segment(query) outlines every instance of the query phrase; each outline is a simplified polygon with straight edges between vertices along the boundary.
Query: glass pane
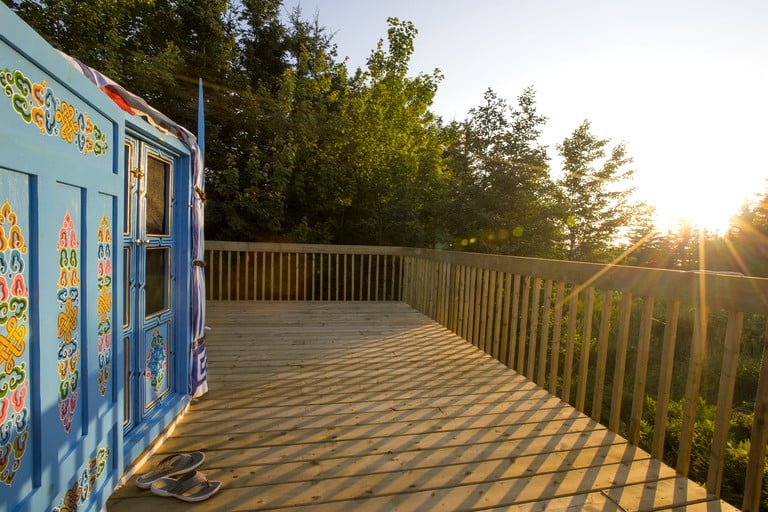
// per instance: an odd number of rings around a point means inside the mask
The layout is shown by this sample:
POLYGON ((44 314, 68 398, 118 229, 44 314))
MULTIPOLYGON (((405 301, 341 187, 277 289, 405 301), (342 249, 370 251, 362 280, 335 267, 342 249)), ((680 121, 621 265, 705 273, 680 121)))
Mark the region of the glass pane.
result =
POLYGON ((169 283, 169 272, 170 248, 152 248, 147 250, 146 259, 145 315, 148 317, 165 310, 169 308, 168 299, 169 283))
POLYGON ((132 146, 126 142, 124 150, 125 166, 125 187, 124 191, 125 195, 124 206, 124 234, 129 234, 131 227, 131 205, 133 200, 131 186, 132 175, 131 171, 132 161, 132 146))
POLYGON ((131 307, 130 292, 131 288, 130 277, 130 248, 124 248, 124 287, 124 299, 123 322, 123 326, 124 328, 128 326, 130 322, 131 307))
POLYGON ((131 422, 131 388, 130 369, 131 353, 130 338, 126 337, 124 340, 124 384, 125 388, 124 397, 124 420, 123 425, 125 426, 131 422))
POLYGON ((164 161, 150 155, 148 158, 146 181, 146 226, 147 234, 152 235, 168 235, 170 231, 169 221, 170 217, 170 164, 164 161))

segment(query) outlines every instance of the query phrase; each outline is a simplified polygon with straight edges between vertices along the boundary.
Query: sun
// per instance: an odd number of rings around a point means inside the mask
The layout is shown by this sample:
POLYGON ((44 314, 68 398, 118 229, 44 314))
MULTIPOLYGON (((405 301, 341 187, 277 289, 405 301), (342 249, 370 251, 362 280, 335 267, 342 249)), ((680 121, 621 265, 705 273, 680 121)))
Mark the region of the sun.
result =
POLYGON ((662 232, 677 231, 683 226, 689 226, 709 233, 722 235, 726 233, 731 225, 731 218, 738 213, 743 204, 754 197, 754 191, 724 186, 716 187, 708 183, 694 184, 688 183, 684 186, 676 187, 667 187, 654 191, 653 195, 646 200, 657 209, 655 218, 657 229, 662 232))

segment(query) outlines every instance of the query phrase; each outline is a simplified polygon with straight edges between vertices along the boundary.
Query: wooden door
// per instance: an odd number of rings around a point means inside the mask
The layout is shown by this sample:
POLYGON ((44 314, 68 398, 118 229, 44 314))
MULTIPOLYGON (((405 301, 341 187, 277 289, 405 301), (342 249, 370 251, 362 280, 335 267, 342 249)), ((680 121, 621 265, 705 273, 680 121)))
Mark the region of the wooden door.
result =
POLYGON ((124 426, 127 432, 141 424, 172 388, 174 368, 172 353, 176 303, 173 282, 174 277, 175 241, 173 236, 174 180, 174 158, 155 146, 134 138, 126 138, 126 207, 123 253, 125 269, 125 299, 123 329, 123 339, 125 354, 125 415, 124 426))

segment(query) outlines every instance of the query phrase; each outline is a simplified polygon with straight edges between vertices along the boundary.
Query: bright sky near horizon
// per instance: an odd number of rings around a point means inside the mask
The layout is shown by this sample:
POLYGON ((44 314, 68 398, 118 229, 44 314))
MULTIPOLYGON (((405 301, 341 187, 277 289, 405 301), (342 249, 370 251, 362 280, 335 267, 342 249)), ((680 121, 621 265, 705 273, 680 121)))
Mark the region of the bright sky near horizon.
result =
POLYGON ((675 228, 682 217, 707 228, 724 230, 743 202, 768 192, 768 164, 763 153, 768 144, 768 3, 763 0, 651 0, 637 1, 593 0, 283 0, 286 10, 300 4, 305 19, 314 17, 333 34, 341 58, 347 57, 350 70, 362 66, 379 39, 386 39, 387 17, 412 21, 418 30, 410 71, 415 74, 439 68, 444 73, 432 109, 446 121, 463 120, 468 110, 483 103, 483 94, 489 87, 513 104, 526 86, 534 86, 539 114, 549 117, 541 141, 548 146, 553 168, 560 168, 555 147, 585 119, 591 120, 593 134, 616 143, 624 141, 633 160, 638 197, 656 206, 659 229, 675 228))

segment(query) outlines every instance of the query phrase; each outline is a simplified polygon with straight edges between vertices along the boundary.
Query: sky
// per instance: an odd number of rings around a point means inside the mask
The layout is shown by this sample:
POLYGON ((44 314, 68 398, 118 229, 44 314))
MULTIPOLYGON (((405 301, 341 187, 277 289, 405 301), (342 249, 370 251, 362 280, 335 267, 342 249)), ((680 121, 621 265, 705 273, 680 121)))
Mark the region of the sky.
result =
POLYGON ((556 146, 587 118, 596 136, 625 144, 633 161, 638 198, 656 206, 659 229, 675 229, 682 218, 709 229, 724 230, 743 202, 768 192, 768 164, 764 156, 768 143, 768 2, 761 0, 383 0, 284 0, 285 10, 300 5, 305 18, 317 18, 333 35, 341 58, 348 58, 348 68, 362 67, 379 39, 386 39, 388 16, 411 21, 418 30, 410 68, 413 75, 439 69, 444 76, 431 109, 446 121, 465 119, 468 109, 483 104, 483 94, 489 87, 513 105, 526 86, 534 87, 539 113, 549 118, 540 141, 548 146, 553 168, 560 169, 556 146))

